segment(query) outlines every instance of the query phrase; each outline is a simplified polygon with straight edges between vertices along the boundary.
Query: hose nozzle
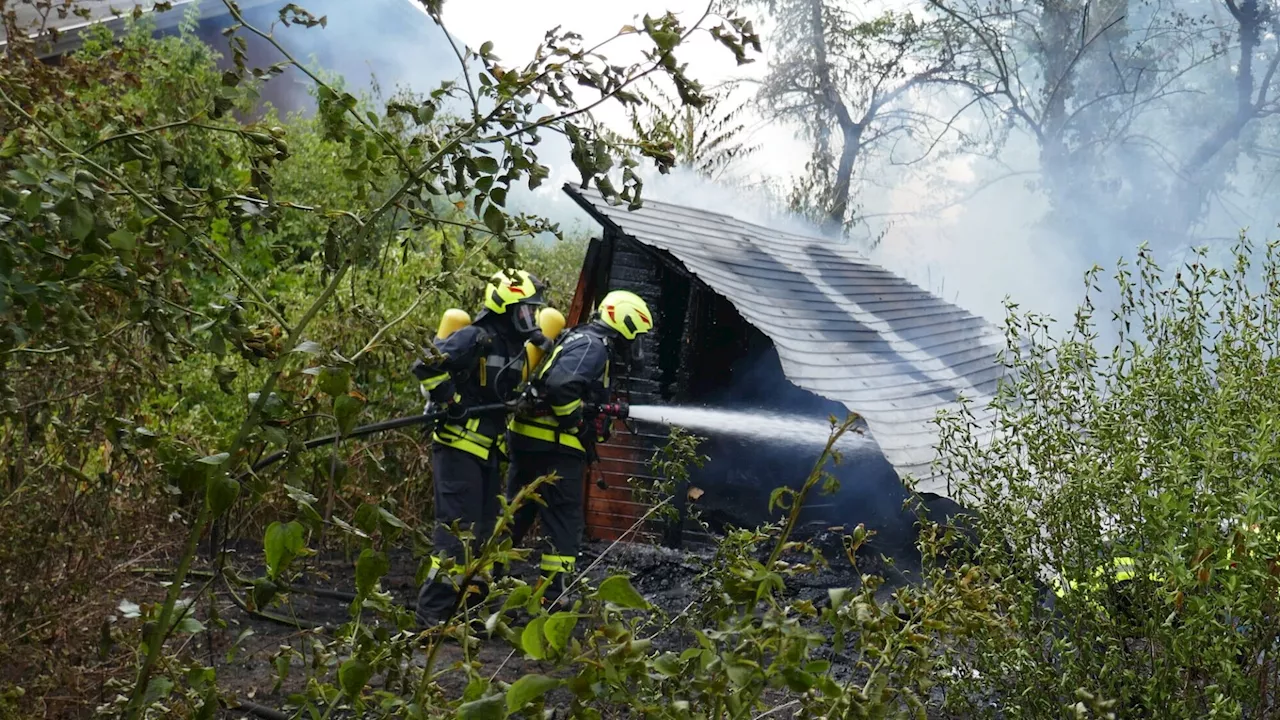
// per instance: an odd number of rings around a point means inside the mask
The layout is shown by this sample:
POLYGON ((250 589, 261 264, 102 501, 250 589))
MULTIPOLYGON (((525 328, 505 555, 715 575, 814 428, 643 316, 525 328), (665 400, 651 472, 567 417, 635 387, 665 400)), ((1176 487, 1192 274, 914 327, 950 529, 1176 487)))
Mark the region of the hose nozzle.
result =
POLYGON ((598 406, 598 411, 602 414, 610 417, 622 419, 628 418, 630 409, 627 403, 612 403, 602 404, 598 406))

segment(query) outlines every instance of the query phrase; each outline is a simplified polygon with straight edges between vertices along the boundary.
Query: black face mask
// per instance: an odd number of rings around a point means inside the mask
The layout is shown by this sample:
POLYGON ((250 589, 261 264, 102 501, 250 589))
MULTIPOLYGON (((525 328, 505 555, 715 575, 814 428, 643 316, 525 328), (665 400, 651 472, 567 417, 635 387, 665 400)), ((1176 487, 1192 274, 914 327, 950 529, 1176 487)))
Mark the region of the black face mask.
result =
POLYGON ((514 306, 511 311, 511 321, 516 332, 523 336, 528 337, 534 333, 541 331, 537 323, 535 306, 525 303, 521 303, 514 306))
POLYGON ((642 345, 638 339, 629 341, 621 338, 616 341, 617 357, 619 363, 629 370, 635 369, 641 367, 645 361, 645 354, 642 345))

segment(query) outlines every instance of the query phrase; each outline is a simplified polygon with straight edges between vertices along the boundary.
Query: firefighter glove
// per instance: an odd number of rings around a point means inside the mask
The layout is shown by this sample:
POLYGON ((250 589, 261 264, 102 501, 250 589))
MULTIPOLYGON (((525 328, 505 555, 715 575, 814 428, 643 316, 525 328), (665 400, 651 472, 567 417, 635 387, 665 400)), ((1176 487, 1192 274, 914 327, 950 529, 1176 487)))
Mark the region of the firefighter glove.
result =
POLYGON ((602 443, 607 442, 611 436, 611 429, 612 423, 610 417, 603 413, 599 413, 594 420, 594 424, 595 434, 597 442, 602 443))
POLYGON ((459 401, 460 399, 456 395, 445 405, 446 417, 451 420, 459 420, 465 418, 466 414, 466 410, 459 401))

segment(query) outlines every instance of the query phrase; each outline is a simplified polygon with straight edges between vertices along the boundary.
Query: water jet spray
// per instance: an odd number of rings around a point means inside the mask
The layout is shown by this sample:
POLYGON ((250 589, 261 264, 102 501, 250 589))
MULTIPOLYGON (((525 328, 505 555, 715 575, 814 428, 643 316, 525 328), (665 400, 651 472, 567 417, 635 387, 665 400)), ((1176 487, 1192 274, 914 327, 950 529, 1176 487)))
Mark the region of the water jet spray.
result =
MULTIPOLYGON (((699 407, 652 405, 631 405, 629 411, 630 419, 684 428, 691 431, 703 431, 748 437, 764 443, 793 446, 825 447, 835 426, 806 415, 787 414, 766 411, 730 410, 699 407)), ((873 441, 856 429, 841 437, 832 448, 845 452, 869 450, 873 448, 873 441)))

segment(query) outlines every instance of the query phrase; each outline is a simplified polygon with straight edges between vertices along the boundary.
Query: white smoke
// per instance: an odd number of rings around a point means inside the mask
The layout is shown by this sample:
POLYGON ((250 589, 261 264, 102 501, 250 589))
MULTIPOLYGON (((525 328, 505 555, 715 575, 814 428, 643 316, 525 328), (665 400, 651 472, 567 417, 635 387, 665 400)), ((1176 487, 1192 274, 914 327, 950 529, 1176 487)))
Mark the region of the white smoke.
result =
MULTIPOLYGON (((857 203, 870 222, 859 237, 849 241, 832 238, 815 225, 784 211, 763 191, 717 185, 681 168, 662 176, 649 165, 641 169, 645 197, 717 212, 767 227, 854 245, 873 261, 945 299, 998 324, 1004 321, 1006 299, 1023 309, 1051 314, 1061 324, 1069 321, 1083 295, 1082 273, 1096 262, 1111 272, 1118 257, 1132 258, 1141 239, 1118 234, 1101 244, 1108 257, 1093 257, 1076 238, 1056 236, 1041 223, 1050 207, 1044 193, 1031 185, 1038 172, 1037 147, 1026 137, 1014 132, 997 163, 972 158, 932 161, 907 169, 884 163, 863 168, 857 203), (881 241, 872 249, 867 240, 878 235, 881 241)), ((374 0, 358 4, 315 1, 309 10, 330 15, 326 29, 277 28, 280 39, 302 58, 313 57, 328 70, 343 75, 352 90, 370 90, 375 76, 385 96, 396 86, 427 92, 444 79, 461 79, 460 67, 444 35, 411 0, 374 0)), ((560 223, 567 233, 598 234, 598 226, 561 190, 564 183, 581 180, 568 157, 568 143, 549 131, 536 150, 553 172, 539 189, 512 188, 510 209, 538 214, 560 223)), ((1234 237, 1243 223, 1269 229, 1276 209, 1274 201, 1266 202, 1267 186, 1240 186, 1232 197, 1216 202, 1206 223, 1225 240, 1234 237)), ((803 161, 796 149, 802 147, 789 128, 761 123, 758 118, 748 123, 763 146, 746 170, 792 175, 803 161)), ((500 42, 495 49, 510 64, 523 61, 515 51, 506 52, 500 42)), ((540 38, 545 28, 527 27, 520 37, 540 38)), ((457 41, 474 45, 491 37, 461 37, 457 41)), ((691 71, 698 76, 703 66, 690 61, 691 71)), ((758 73, 762 64, 738 72, 758 73)), ((1249 176, 1242 163, 1235 176, 1249 176)), ((706 79, 713 82, 732 76, 724 74, 706 79)), ((660 11, 637 3, 636 10, 660 11)), ((514 38, 513 28, 500 31, 514 38)))

